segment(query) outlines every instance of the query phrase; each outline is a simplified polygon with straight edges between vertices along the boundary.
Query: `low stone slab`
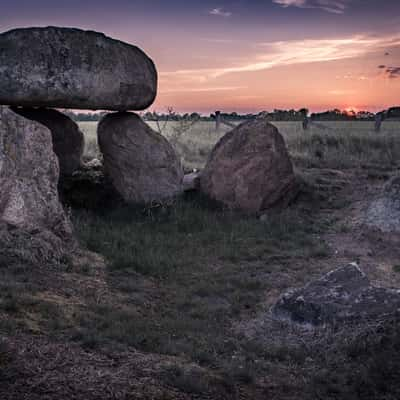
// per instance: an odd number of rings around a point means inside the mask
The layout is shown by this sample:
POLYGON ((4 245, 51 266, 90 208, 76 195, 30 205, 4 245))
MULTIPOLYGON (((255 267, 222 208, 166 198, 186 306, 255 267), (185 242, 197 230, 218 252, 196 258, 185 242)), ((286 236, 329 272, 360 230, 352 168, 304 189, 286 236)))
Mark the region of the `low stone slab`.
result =
POLYGON ((321 278, 311 282, 302 288, 290 290, 281 296, 272 309, 272 313, 275 318, 309 326, 317 326, 349 322, 360 322, 392 315, 400 309, 400 290, 381 288, 372 285, 367 277, 356 264, 351 264, 330 272, 321 278))
POLYGON ((157 73, 153 61, 138 47, 110 38, 101 33, 71 28, 48 27, 16 29, 0 34, 0 105, 37 106, 55 108, 126 110, 142 110, 151 105, 155 99, 157 88, 157 73))

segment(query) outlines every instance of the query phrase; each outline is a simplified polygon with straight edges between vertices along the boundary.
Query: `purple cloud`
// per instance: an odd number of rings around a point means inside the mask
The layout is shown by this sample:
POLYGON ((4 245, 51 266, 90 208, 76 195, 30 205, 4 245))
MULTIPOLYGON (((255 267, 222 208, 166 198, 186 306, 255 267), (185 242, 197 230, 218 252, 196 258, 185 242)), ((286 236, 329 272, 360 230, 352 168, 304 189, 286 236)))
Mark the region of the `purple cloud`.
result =
POLYGON ((327 12, 338 14, 343 14, 348 5, 349 0, 273 0, 273 2, 286 8, 292 6, 305 9, 319 9, 323 10, 327 12))

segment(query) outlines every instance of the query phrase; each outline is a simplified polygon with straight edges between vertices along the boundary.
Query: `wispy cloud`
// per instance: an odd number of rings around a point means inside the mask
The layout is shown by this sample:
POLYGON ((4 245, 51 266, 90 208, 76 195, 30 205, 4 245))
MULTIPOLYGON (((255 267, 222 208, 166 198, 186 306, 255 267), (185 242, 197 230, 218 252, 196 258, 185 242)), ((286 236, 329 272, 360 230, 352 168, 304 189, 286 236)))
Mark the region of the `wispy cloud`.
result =
POLYGON ((217 68, 193 69, 185 69, 169 72, 162 73, 161 75, 166 77, 171 76, 180 76, 183 78, 195 77, 204 82, 210 79, 233 73, 240 73, 261 71, 280 66, 286 66, 296 64, 333 61, 360 57, 366 54, 378 51, 387 48, 400 45, 400 37, 377 37, 355 36, 353 37, 338 39, 311 39, 295 41, 285 41, 262 43, 258 43, 259 52, 253 56, 251 61, 244 62, 240 64, 217 68))
POLYGON ((162 91, 160 91, 160 94, 181 93, 179 92, 194 92, 192 93, 201 92, 214 92, 229 91, 233 91, 243 89, 247 89, 247 86, 219 86, 217 87, 212 87, 190 88, 175 88, 169 89, 162 91))
POLYGON ((209 12, 210 15, 222 17, 227 18, 231 16, 232 16, 232 12, 227 11, 220 7, 212 9, 209 12))
POLYGON ((343 14, 348 4, 349 0, 273 0, 273 2, 286 8, 292 6, 305 9, 319 9, 323 10, 327 12, 338 14, 343 14))

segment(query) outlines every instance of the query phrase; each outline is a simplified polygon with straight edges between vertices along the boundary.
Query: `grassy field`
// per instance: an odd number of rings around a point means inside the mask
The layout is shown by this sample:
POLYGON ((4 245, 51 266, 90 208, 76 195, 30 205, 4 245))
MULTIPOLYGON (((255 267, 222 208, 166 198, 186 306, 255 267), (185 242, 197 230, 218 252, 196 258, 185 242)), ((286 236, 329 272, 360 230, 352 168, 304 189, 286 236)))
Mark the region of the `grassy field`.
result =
MULTIPOLYGON (((283 212, 269 214, 263 221, 216 209, 199 195, 187 195, 170 204, 155 208, 118 206, 107 209, 69 209, 80 246, 85 250, 76 258, 67 258, 64 264, 31 266, 10 263, 0 270, 0 396, 9 399, 29 398, 50 398, 190 400, 195 399, 359 400, 376 399, 394 400, 400 398, 400 352, 399 322, 371 325, 364 329, 325 329, 309 331, 270 318, 269 310, 280 294, 289 288, 305 285, 311 279, 348 262, 357 261, 374 281, 381 285, 400 287, 400 246, 391 244, 379 233, 366 233, 359 223, 364 205, 400 167, 400 124, 384 122, 381 134, 373 132, 373 123, 324 123, 303 133, 300 123, 275 123, 285 137, 298 174, 306 182, 297 201, 283 212)), ((179 124, 167 124, 164 134, 173 142, 187 169, 203 167, 214 143, 230 128, 215 132, 213 123, 199 122, 183 133, 179 124)), ((96 123, 81 123, 86 139, 86 159, 97 156, 96 123)))
MULTIPOLYGON (((309 130, 303 131, 301 122, 273 122, 277 127, 284 137, 295 164, 324 166, 334 168, 350 168, 374 164, 391 165, 400 157, 400 145, 398 139, 400 135, 400 122, 383 122, 381 133, 377 134, 374 130, 374 122, 356 122, 324 122, 312 124, 309 130)), ((184 167, 189 170, 194 168, 201 169, 204 165, 211 150, 217 141, 231 128, 225 125, 221 126, 220 132, 215 132, 215 123, 202 121, 195 124, 189 129, 183 131, 179 122, 171 122, 166 125, 162 133, 170 140, 181 157, 184 167)), ((86 137, 86 154, 88 158, 98 156, 96 140, 96 122, 83 122, 79 124, 86 137)), ((157 131, 157 123, 149 122, 151 127, 157 131)))

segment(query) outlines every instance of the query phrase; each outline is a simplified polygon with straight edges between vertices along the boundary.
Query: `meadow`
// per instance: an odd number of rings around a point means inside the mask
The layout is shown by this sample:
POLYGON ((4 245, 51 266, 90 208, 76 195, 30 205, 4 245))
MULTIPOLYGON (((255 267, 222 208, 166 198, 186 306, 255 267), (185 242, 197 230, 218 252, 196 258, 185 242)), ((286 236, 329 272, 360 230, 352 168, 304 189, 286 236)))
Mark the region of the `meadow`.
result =
MULTIPOLYGON (((374 122, 315 122, 304 132, 301 122, 273 122, 285 139, 297 173, 305 185, 299 200, 286 211, 270 215, 262 221, 212 209, 202 197, 190 195, 164 208, 152 210, 124 208, 100 216, 85 212, 75 213, 75 224, 82 242, 91 250, 103 254, 109 262, 109 269, 112 283, 129 298, 133 292, 148 296, 136 274, 155 280, 162 286, 164 295, 152 304, 151 313, 134 322, 130 321, 130 314, 115 315, 108 307, 93 327, 89 318, 82 332, 83 340, 95 345, 110 340, 127 343, 146 351, 182 356, 199 365, 220 374, 226 387, 234 392, 243 386, 257 399, 264 375, 272 374, 278 383, 277 398, 282 398, 282 390, 295 398, 300 391, 305 398, 359 398, 373 398, 383 385, 393 385, 387 368, 377 369, 378 357, 390 357, 400 343, 399 338, 390 331, 389 345, 378 355, 375 350, 378 336, 355 332, 350 340, 345 333, 321 333, 324 337, 301 339, 292 330, 265 319, 267 310, 279 294, 287 288, 300 285, 343 262, 363 260, 366 264, 378 261, 374 257, 360 258, 359 249, 367 245, 356 240, 360 228, 352 222, 361 218, 359 214, 351 215, 353 205, 360 204, 371 195, 366 187, 378 187, 400 166, 400 122, 385 122, 380 133, 374 132, 374 122), (337 240, 336 246, 345 248, 343 256, 332 243, 337 240), (355 369, 362 358, 365 367, 355 369), (321 345, 326 347, 326 354, 321 357, 321 345), (365 353, 365 342, 370 344, 370 351, 365 353)), ((218 133, 214 123, 201 121, 187 128, 179 122, 161 123, 162 131, 176 149, 186 171, 203 168, 214 145, 231 128, 222 124, 218 133)), ((198 396, 207 391, 207 384, 186 373, 180 364, 167 375, 180 389, 198 396)), ((88 140, 88 158, 98 154, 96 147, 95 123, 80 124, 88 140)), ((400 278, 393 271, 385 278, 400 284, 400 278)), ((384 261, 390 265, 396 266, 396 255, 384 261)), ((157 131, 158 125, 150 121, 151 127, 157 131)))
MULTIPOLYGON (((399 137, 400 121, 384 121, 380 134, 374 131, 374 123, 360 121, 316 122, 310 125, 309 129, 304 132, 301 122, 280 122, 272 122, 283 135, 295 164, 306 166, 321 166, 335 168, 349 168, 372 165, 391 165, 399 159, 400 151, 399 137)), ((164 126, 161 122, 162 134, 166 136, 173 145, 180 156, 186 170, 199 169, 203 168, 213 147, 220 138, 232 128, 222 124, 219 132, 215 131, 215 122, 200 121, 188 129, 179 122, 169 122, 164 126)), ((85 134, 86 140, 85 155, 88 159, 99 156, 97 145, 96 122, 82 122, 78 124, 85 134)), ((157 123, 149 122, 150 126, 157 131, 157 123)))
MULTIPOLYGON (((63 393, 75 386, 89 398, 198 399, 330 399, 399 399, 400 355, 399 321, 371 324, 366 328, 327 328, 311 331, 272 319, 269 310, 282 292, 304 284, 326 272, 356 260, 376 284, 400 287, 399 246, 390 244, 380 233, 366 233, 361 224, 363 208, 389 178, 400 171, 400 122, 386 122, 378 135, 370 122, 324 122, 313 125, 305 132, 298 122, 276 122, 285 138, 302 186, 299 196, 287 210, 267 214, 262 220, 215 208, 199 194, 188 194, 171 203, 155 207, 112 206, 102 210, 82 208, 69 210, 83 254, 77 258, 66 259, 63 265, 29 268, 19 264, 0 269, 0 317, 0 330, 16 337, 14 345, 32 356, 16 360, 12 349, 0 347, 0 382, 16 382, 6 390, 18 392, 18 378, 26 384, 26 376, 30 377, 31 392, 37 395, 63 393), (32 333, 46 343, 34 348, 29 337, 32 333), (36 359, 47 360, 40 365, 36 359)), ((177 150, 187 171, 203 167, 214 144, 231 128, 223 126, 217 133, 213 122, 199 122, 185 130, 181 123, 168 123, 163 132, 177 150)), ((85 160, 100 156, 96 140, 96 123, 79 123, 86 136, 85 160)))

